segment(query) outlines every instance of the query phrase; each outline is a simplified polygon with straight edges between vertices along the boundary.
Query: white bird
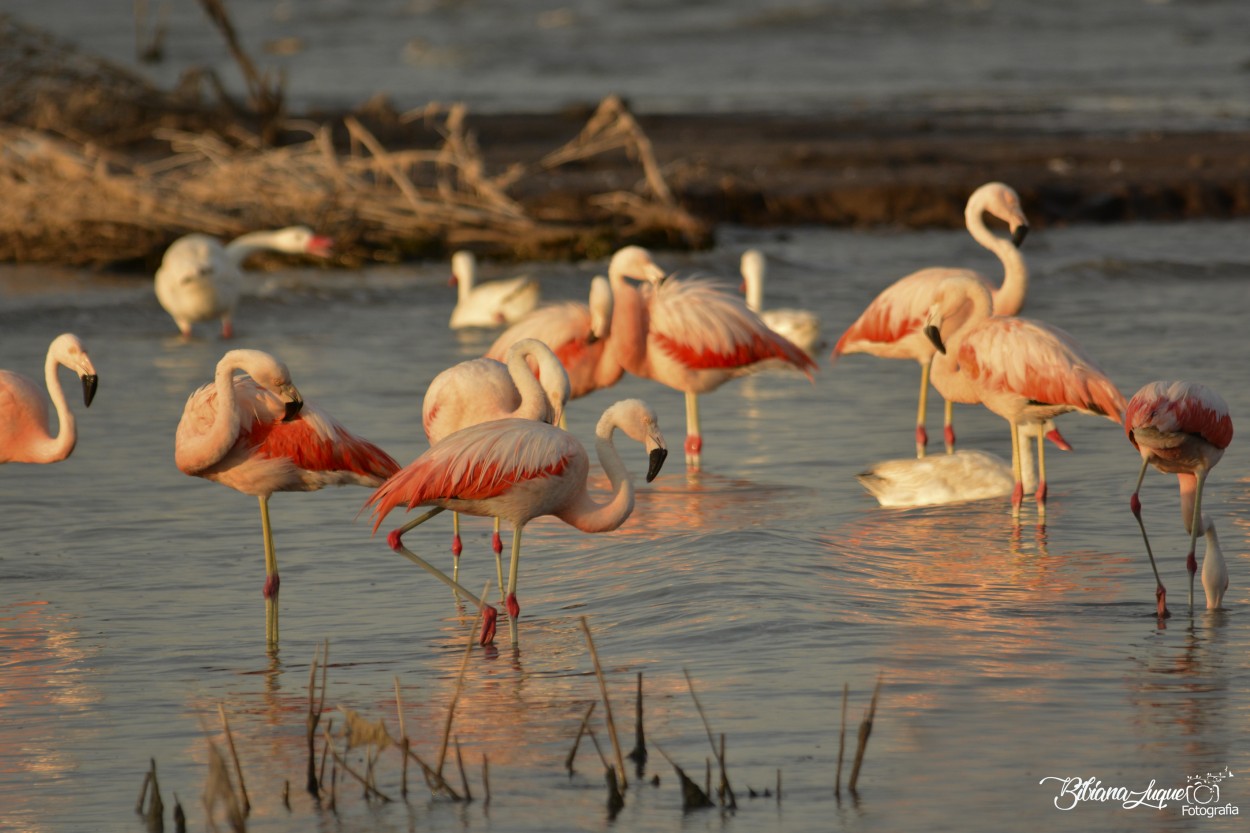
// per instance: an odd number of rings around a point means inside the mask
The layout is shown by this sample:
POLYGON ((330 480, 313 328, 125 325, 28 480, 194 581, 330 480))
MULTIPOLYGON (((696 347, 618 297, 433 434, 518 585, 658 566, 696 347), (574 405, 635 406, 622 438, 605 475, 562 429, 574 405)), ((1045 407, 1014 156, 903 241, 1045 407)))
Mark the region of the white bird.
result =
POLYGON ((536 307, 540 296, 540 288, 537 281, 527 276, 487 282, 476 286, 476 259, 472 252, 462 250, 454 253, 452 259, 452 282, 458 288, 458 301, 450 319, 450 328, 457 329, 472 327, 493 328, 515 322, 536 307))
POLYGON ((217 238, 197 233, 180 237, 166 250, 155 276, 155 293, 160 304, 172 317, 185 339, 191 337, 193 323, 220 319, 222 338, 233 337, 233 315, 241 292, 243 264, 251 254, 264 250, 329 257, 332 252, 332 239, 314 233, 305 226, 293 226, 278 230, 253 232, 239 237, 224 245, 217 238))
POLYGON ((748 249, 741 257, 740 268, 748 308, 757 313, 769 328, 812 356, 821 345, 821 324, 818 315, 807 310, 788 308, 762 310, 766 268, 765 254, 756 249, 748 249))

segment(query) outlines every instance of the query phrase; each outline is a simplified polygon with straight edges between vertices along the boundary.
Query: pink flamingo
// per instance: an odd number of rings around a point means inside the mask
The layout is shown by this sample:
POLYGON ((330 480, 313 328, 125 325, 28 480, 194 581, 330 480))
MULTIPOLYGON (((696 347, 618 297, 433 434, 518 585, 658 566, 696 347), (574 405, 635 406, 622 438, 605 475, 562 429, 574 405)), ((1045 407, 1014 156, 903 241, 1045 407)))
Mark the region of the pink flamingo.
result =
POLYGON ((47 398, 32 380, 14 371, 0 370, 0 462, 51 463, 66 459, 74 449, 77 439, 76 423, 58 376, 58 367, 65 366, 77 374, 81 379, 85 406, 90 406, 98 386, 98 377, 86 350, 77 335, 67 333, 58 336, 50 343, 45 362, 46 391, 54 406, 59 426, 56 438, 50 434, 47 398))
POLYGON ((592 279, 588 304, 572 301, 537 308, 502 333, 486 353, 487 358, 503 360, 509 348, 522 338, 536 338, 550 347, 567 373, 570 387, 569 398, 576 399, 602 388, 610 387, 618 382, 624 372, 607 348, 613 308, 613 297, 609 281, 600 275, 592 279))
POLYGON ((759 315, 767 326, 811 356, 821 344, 821 321, 816 314, 806 309, 788 308, 763 309, 763 298, 767 267, 765 255, 759 249, 748 249, 742 255, 740 261, 740 271, 743 278, 740 291, 744 292, 747 306, 759 315))
POLYGON ((268 510, 269 496, 278 491, 315 491, 329 485, 353 484, 376 487, 400 468, 382 449, 352 434, 319 408, 303 401, 284 363, 260 350, 238 349, 227 352, 217 365, 214 381, 190 394, 176 432, 175 463, 182 472, 212 480, 259 499, 265 554, 266 577, 263 592, 266 602, 268 643, 275 644, 278 638, 276 599, 280 584, 268 510), (235 371, 243 371, 248 377, 235 377, 235 371))
MULTIPOLYGON (((509 575, 506 587, 506 605, 513 624, 520 610, 516 595, 522 528, 533 518, 550 514, 588 534, 616 530, 630 517, 634 504, 634 486, 612 440, 616 428, 645 446, 649 454, 648 483, 657 475, 668 453, 654 411, 641 400, 625 400, 608 407, 596 426, 596 454, 610 481, 613 495, 605 504, 596 500, 587 489, 589 462, 585 449, 572 435, 552 425, 525 419, 508 419, 472 425, 440 441, 378 488, 364 506, 374 506, 375 532, 392 508, 431 505, 435 507, 388 535, 388 544, 480 607, 484 620, 480 641, 486 645, 494 636, 497 611, 402 545, 402 534, 445 510, 508 520, 514 527, 509 575)), ((505 584, 501 570, 498 576, 501 587, 505 584)))
POLYGON ((685 445, 687 465, 698 468, 702 445, 697 394, 712 391, 731 379, 771 367, 790 365, 810 375, 817 366, 806 353, 767 327, 741 299, 704 280, 668 281, 644 249, 632 245, 617 252, 608 266, 614 300, 609 350, 618 364, 632 374, 660 382, 686 394, 687 437, 685 445), (627 278, 646 281, 645 292, 629 284, 627 278))
POLYGON ((1011 423, 1014 485, 1012 496, 1013 516, 1018 516, 1024 492, 1020 448, 1022 427, 1038 429, 1038 479, 1036 491, 1039 515, 1044 520, 1047 491, 1043 437, 1045 424, 1064 413, 1075 411, 1102 416, 1122 424, 1126 401, 1118 389, 1069 334, 1053 326, 1028 319, 991 315, 991 293, 979 279, 961 274, 942 281, 924 327, 938 352, 932 364, 932 384, 949 401, 982 404, 1011 423))
POLYGON ((1179 483, 1182 517, 1190 542, 1186 563, 1190 581, 1189 606, 1192 615, 1194 577, 1197 570, 1195 555, 1196 538, 1200 529, 1208 541, 1201 572, 1208 609, 1218 610, 1228 585, 1228 574, 1213 522, 1201 512, 1202 491, 1208 473, 1219 461, 1234 435, 1227 404, 1216 392, 1198 383, 1157 381, 1144 385, 1128 403, 1125 427, 1129 440, 1141 454, 1142 464, 1130 505, 1140 527, 1157 584, 1157 609, 1160 618, 1167 617, 1166 592, 1160 579, 1141 516, 1141 503, 1138 495, 1148 465, 1154 465, 1159 471, 1176 473, 1179 483))
MULTIPOLYGON (((983 282, 992 292, 994 314, 1015 315, 1023 307, 1028 285, 1028 269, 1018 249, 1027 234, 1028 224, 1015 191, 1003 183, 992 182, 981 186, 970 196, 965 211, 966 227, 976 241, 996 255, 1003 264, 1004 275, 1001 287, 990 287, 988 280, 973 270, 959 268, 929 267, 913 273, 895 282, 880 293, 839 339, 832 355, 834 361, 845 353, 865 353, 884 358, 916 360, 922 369, 916 425, 917 457, 923 457, 928 439, 925 424, 930 367, 936 349, 922 331, 922 325, 941 280, 958 275, 971 276, 983 282), (1010 239, 998 237, 987 228, 983 216, 986 212, 1007 223, 1010 231, 1010 239)), ((945 403, 944 434, 947 453, 953 451, 955 441, 950 400, 945 403)))
MULTIPOLYGON (((570 390, 569 380, 555 353, 545 344, 535 338, 518 340, 505 351, 503 362, 490 358, 480 358, 459 363, 439 373, 428 387, 422 404, 422 422, 427 439, 431 445, 469 425, 506 418, 519 418, 557 424, 562 421, 570 390), (530 366, 530 360, 538 370, 537 378, 530 366)), ((459 557, 463 548, 460 535, 459 513, 453 513, 453 578, 458 578, 459 557)), ((498 563, 502 551, 497 517, 492 542, 498 563)))
POLYGON ((333 243, 330 238, 317 235, 305 226, 293 226, 284 229, 247 233, 224 245, 214 237, 202 234, 192 234, 179 238, 166 250, 155 276, 155 293, 161 305, 173 318, 184 339, 191 337, 193 323, 220 319, 222 338, 231 338, 233 334, 232 318, 242 289, 242 266, 249 256, 260 251, 270 250, 291 254, 308 254, 323 258, 331 256, 333 243))

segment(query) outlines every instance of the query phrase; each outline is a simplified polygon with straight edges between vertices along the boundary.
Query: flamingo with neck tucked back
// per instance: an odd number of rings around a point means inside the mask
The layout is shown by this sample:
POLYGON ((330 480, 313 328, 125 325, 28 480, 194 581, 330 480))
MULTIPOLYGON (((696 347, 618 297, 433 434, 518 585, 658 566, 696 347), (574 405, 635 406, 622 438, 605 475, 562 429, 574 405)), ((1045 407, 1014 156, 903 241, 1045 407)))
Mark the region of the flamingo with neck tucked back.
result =
POLYGON ((613 496, 601 504, 588 490, 589 458, 583 446, 569 433, 551 425, 526 419, 507 419, 475 424, 444 438, 378 488, 364 506, 374 506, 375 532, 391 509, 402 505, 409 509, 430 504, 435 507, 388 535, 388 545, 472 601, 484 614, 480 642, 487 645, 495 635, 496 610, 403 545, 403 534, 444 510, 504 519, 514 526, 505 604, 514 625, 520 610, 516 596, 522 529, 531 519, 550 514, 586 533, 615 531, 631 516, 634 506, 634 486, 612 439, 617 428, 647 448, 649 463, 646 478, 649 483, 658 473, 668 452, 653 409, 640 400, 625 400, 608 407, 596 426, 596 454, 610 481, 613 496))
MULTIPOLYGON (((515 342, 505 353, 503 363, 492 358, 480 358, 459 363, 441 372, 428 386, 422 405, 422 423, 428 441, 433 446, 446 437, 470 425, 506 418, 528 419, 553 424, 560 424, 569 396, 569 380, 555 353, 538 339, 526 338, 515 342), (537 374, 531 371, 530 360, 538 370, 537 374)), ((459 557, 463 548, 460 535, 459 513, 453 513, 453 578, 458 578, 459 557)), ((498 566, 502 550, 498 518, 491 541, 498 566)))
POLYGON ((280 583, 267 505, 274 491, 314 491, 330 485, 378 486, 399 469, 398 463, 379 447, 352 434, 322 410, 302 399, 285 365, 270 354, 258 350, 238 349, 227 352, 217 365, 214 380, 190 394, 175 435, 175 463, 182 472, 216 482, 259 499, 265 555, 266 578, 263 593, 266 600, 267 640, 272 646, 278 642, 277 597, 280 583), (240 370, 248 376, 234 376, 240 370))
POLYGON ((233 337, 233 317, 242 288, 242 267, 249 256, 260 251, 270 251, 328 257, 332 254, 333 243, 330 238, 315 234, 305 226, 293 226, 282 229, 245 234, 224 245, 217 239, 203 234, 190 234, 176 240, 166 251, 155 277, 155 292, 159 302, 174 320, 184 339, 191 337, 193 323, 220 319, 222 339, 233 337))
POLYGON ((697 395, 714 390, 731 379, 774 367, 791 366, 809 375, 816 367, 810 356, 765 325, 739 298, 706 280, 668 280, 644 248, 631 246, 619 250, 610 261, 609 276, 614 298, 610 351, 618 364, 634 375, 654 380, 685 393, 687 425, 685 449, 688 467, 700 467, 702 443, 697 395), (646 282, 645 293, 629 283, 630 278, 646 282))
MULTIPOLYGON (((970 197, 965 208, 965 226, 976 241, 997 256, 1003 265, 1004 276, 1000 287, 991 287, 987 279, 971 269, 936 267, 925 268, 900 279, 881 292, 840 338, 832 353, 832 360, 849 353, 865 353, 884 358, 917 360, 922 369, 915 433, 917 457, 924 456, 928 438, 925 426, 930 370, 935 348, 922 330, 923 320, 933 303, 938 284, 947 277, 966 275, 981 280, 992 292, 994 314, 1002 316, 1015 315, 1023 307, 1028 285, 1028 268, 1018 249, 1027 234, 1028 224, 1016 192, 1004 183, 992 182, 978 187, 970 197), (988 213, 1009 225, 1010 238, 998 237, 987 227, 983 217, 988 213)), ((945 403, 944 434, 947 453, 953 451, 955 441, 950 400, 945 403)))
MULTIPOLYGON (((569 384, 569 399, 577 399, 597 390, 615 385, 625 373, 607 348, 613 308, 613 298, 610 284, 604 276, 592 278, 588 304, 571 301, 539 307, 503 332, 487 351, 486 357, 503 361, 510 347, 523 338, 535 338, 549 346, 567 373, 569 384)), ((531 367, 541 378, 541 369, 535 365, 531 367)))
POLYGON ((1201 531, 1207 540, 1201 576, 1209 610, 1219 609, 1228 586, 1228 573, 1213 521, 1201 512, 1202 492, 1208 474, 1222 457, 1233 436, 1233 427, 1227 404, 1216 392, 1200 383, 1157 381, 1144 385, 1129 401, 1125 423, 1126 435, 1142 457, 1142 465, 1130 503, 1141 530, 1157 585, 1156 596, 1158 617, 1163 618, 1170 615, 1166 605, 1166 592, 1160 578, 1141 515, 1140 490, 1148 465, 1177 475, 1180 491, 1182 519, 1190 540, 1186 563, 1189 579, 1189 609, 1193 612, 1194 578, 1197 571, 1195 552, 1197 534, 1201 531))
POLYGON ((767 267, 764 253, 757 249, 749 249, 741 255, 740 269, 743 280, 742 285, 748 308, 757 313, 768 327, 810 355, 820 347, 821 327, 820 317, 808 310, 791 308, 763 309, 763 298, 767 267))
POLYGON ((1063 413, 1078 411, 1122 423, 1126 402, 1120 391, 1068 333, 1047 324, 1023 318, 991 315, 991 294, 981 281, 969 275, 956 275, 941 282, 923 328, 938 352, 932 364, 932 384, 949 401, 981 404, 1008 421, 1011 427, 1014 486, 1012 496, 1013 516, 1018 516, 1024 492, 1020 447, 1022 426, 1031 424, 1038 428, 1037 452, 1038 476, 1036 495, 1039 517, 1044 520, 1047 489, 1043 436, 1045 424, 1063 413))
POLYGON ((493 328, 516 322, 536 307, 540 296, 540 286, 536 280, 527 276, 477 283, 475 255, 466 249, 453 253, 451 283, 457 287, 458 299, 448 325, 453 329, 476 327, 493 328))
POLYGON ((46 396, 31 379, 15 371, 0 370, 0 462, 51 463, 62 461, 72 453, 77 441, 76 421, 58 377, 58 368, 64 366, 77 374, 81 381, 85 406, 91 406, 98 384, 98 376, 81 340, 74 334, 67 333, 58 336, 50 344, 45 361, 46 396), (54 438, 49 431, 48 397, 52 402, 58 419, 58 433, 54 438))

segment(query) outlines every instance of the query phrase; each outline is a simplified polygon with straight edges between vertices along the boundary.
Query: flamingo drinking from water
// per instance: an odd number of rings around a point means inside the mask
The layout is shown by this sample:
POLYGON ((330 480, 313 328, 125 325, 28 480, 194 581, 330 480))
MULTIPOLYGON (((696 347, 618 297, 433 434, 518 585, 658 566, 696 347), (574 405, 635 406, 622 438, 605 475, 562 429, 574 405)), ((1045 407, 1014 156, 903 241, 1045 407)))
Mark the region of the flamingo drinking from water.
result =
POLYGON ((686 394, 687 435, 685 447, 688 466, 699 467, 702 443, 697 395, 714 390, 729 380, 772 367, 791 366, 810 376, 816 365, 806 353, 768 328, 740 299, 705 280, 666 280, 645 249, 632 245, 616 252, 610 264, 609 275, 614 301, 610 348, 617 362, 632 374, 657 381, 686 394), (646 281, 643 292, 629 283, 628 278, 646 281))
MULTIPOLYGON (((427 439, 431 445, 469 425, 506 418, 521 418, 553 424, 560 424, 569 396, 569 379, 553 351, 538 339, 520 339, 505 352, 505 363, 489 358, 474 359, 459 363, 441 372, 428 386, 422 405, 422 423, 427 439), (530 370, 531 359, 538 370, 538 377, 530 370)), ((459 557, 463 549, 459 529, 459 513, 453 513, 453 578, 458 578, 459 557)), ((498 562, 502 551, 497 518, 492 543, 498 562)))
POLYGON ((565 369, 569 382, 569 399, 577 399, 599 389, 609 387, 617 383, 625 372, 607 348, 613 308, 613 298, 610 284, 604 276, 592 278, 588 304, 572 301, 537 308, 501 334, 485 354, 487 358, 503 360, 509 348, 522 338, 535 338, 549 346, 565 369))
POLYGON ((326 486, 350 484, 376 487, 400 468, 381 448, 352 434, 322 410, 302 399, 285 365, 270 354, 258 350, 238 349, 227 352, 217 364, 214 380, 190 394, 176 432, 174 461, 181 472, 211 480, 259 499, 265 555, 266 579, 263 591, 266 602, 268 643, 276 644, 278 637, 276 600, 280 584, 267 504, 274 491, 316 491, 326 486), (239 370, 248 376, 235 376, 239 370))
MULTIPOLYGON (((924 456, 927 437, 925 418, 931 363, 936 349, 922 331, 922 323, 934 300, 934 294, 943 279, 957 275, 973 276, 992 290, 994 314, 1004 316, 1016 314, 1023 306, 1028 284, 1028 269, 1018 249, 1027 234, 1028 224, 1016 192, 1004 183, 992 182, 975 189, 965 208, 966 227, 976 241, 996 255, 1004 267, 1003 283, 996 288, 975 271, 961 268, 929 267, 904 277, 882 291, 840 338, 832 354, 833 360, 846 353, 865 353, 884 358, 912 359, 920 363, 922 371, 916 426, 917 456, 924 456), (984 216, 987 212, 1009 225, 1010 239, 999 237, 986 226, 984 216)), ((953 451, 955 440, 949 399, 945 406, 944 434, 947 451, 953 451)))
POLYGON ((1122 424, 1126 401, 1114 384, 1068 333, 1045 323, 1021 318, 991 315, 991 294, 980 280, 963 274, 942 281, 924 327, 937 350, 932 367, 932 380, 936 389, 949 401, 982 404, 1011 423, 1014 487, 1012 495, 1013 515, 1018 515, 1024 491, 1020 447, 1022 425, 1038 427, 1038 480, 1036 492, 1039 516, 1044 519, 1047 488, 1042 432, 1047 422, 1064 413, 1075 411, 1102 416, 1122 424))
POLYGON ((51 463, 66 459, 74 449, 77 439, 75 416, 69 406, 58 376, 58 368, 64 366, 76 373, 81 381, 85 406, 90 406, 98 386, 98 376, 83 344, 76 335, 67 333, 58 336, 50 343, 45 362, 46 396, 30 378, 12 371, 0 370, 0 462, 51 463), (58 419, 58 432, 55 437, 50 434, 47 400, 50 396, 58 419))
POLYGON ((1202 491, 1209 471, 1219 462, 1233 435, 1233 427, 1227 404, 1216 392, 1199 383, 1156 381, 1145 385, 1129 401, 1125 422, 1128 439, 1141 454, 1142 466, 1131 500, 1131 508, 1139 524, 1157 583, 1157 607, 1160 618, 1170 615, 1166 605, 1166 592, 1159 576, 1141 516, 1140 489, 1148 465, 1154 465, 1159 471, 1176 473, 1179 483, 1182 517, 1190 542, 1186 563, 1190 581, 1189 606, 1192 614, 1194 577, 1197 570, 1195 555, 1196 537, 1201 530, 1208 541, 1202 568, 1202 581, 1209 609, 1219 609, 1228 584, 1228 574, 1213 522, 1201 510, 1202 491))
POLYGON ((760 317, 768 327, 810 355, 814 353, 820 344, 821 324, 819 317, 814 313, 805 309, 783 308, 763 309, 764 286, 767 268, 764 253, 757 249, 749 249, 741 255, 740 266, 747 306, 760 317))
POLYGON ((484 614, 481 644, 487 644, 494 635, 496 610, 409 550, 402 543, 402 534, 444 510, 500 518, 513 524, 512 554, 506 588, 506 606, 514 624, 520 610, 516 595, 522 528, 533 518, 551 514, 582 531, 592 533, 614 531, 630 517, 634 506, 634 486, 612 440, 616 428, 646 447, 649 456, 648 483, 657 475, 668 452, 654 411, 641 400, 625 400, 608 407, 596 426, 596 454, 610 481, 613 494, 607 502, 599 503, 586 487, 590 461, 583 446, 569 433, 551 425, 526 419, 506 419, 472 425, 441 440, 379 487, 364 505, 374 507, 375 531, 389 512, 399 505, 410 509, 427 504, 436 507, 388 535, 389 545, 474 602, 484 614))
POLYGON ((202 234, 190 234, 176 240, 166 251, 155 277, 155 293, 162 307, 172 316, 184 339, 191 337, 193 323, 220 319, 222 338, 233 337, 233 316, 241 292, 243 263, 254 253, 267 250, 293 254, 306 254, 324 258, 331 256, 333 244, 330 238, 315 234, 305 226, 293 226, 278 230, 253 232, 237 238, 224 245, 215 238, 202 234))
POLYGON ((454 253, 452 259, 452 283, 457 287, 458 300, 448 323, 452 329, 475 327, 494 328, 515 322, 536 307, 540 296, 540 288, 537 281, 527 276, 477 283, 476 272, 476 258, 472 252, 462 250, 454 253))

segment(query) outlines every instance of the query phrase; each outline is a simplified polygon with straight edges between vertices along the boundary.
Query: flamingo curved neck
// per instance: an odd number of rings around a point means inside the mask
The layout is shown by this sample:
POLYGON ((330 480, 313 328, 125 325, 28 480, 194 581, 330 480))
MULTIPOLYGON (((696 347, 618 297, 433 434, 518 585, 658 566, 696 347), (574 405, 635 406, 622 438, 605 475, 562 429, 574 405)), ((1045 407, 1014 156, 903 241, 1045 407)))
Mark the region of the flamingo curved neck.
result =
POLYGON ((531 370, 528 361, 529 356, 533 356, 541 371, 550 369, 544 368, 543 354, 536 350, 524 348, 511 351, 507 363, 509 374, 520 395, 521 403, 513 413, 514 417, 547 422, 552 415, 546 394, 539 380, 531 370))
POLYGON ((621 273, 612 273, 609 278, 613 294, 613 310, 611 320, 611 337, 606 352, 611 353, 618 365, 634 375, 645 376, 647 309, 639 291, 621 273))
POLYGON ((284 247, 280 241, 280 233, 272 231, 257 231, 245 234, 231 241, 224 247, 226 251, 236 265, 242 265, 252 254, 262 251, 276 250, 283 251, 290 247, 284 247))
POLYGON ((236 394, 233 379, 236 368, 232 362, 224 358, 216 368, 214 379, 215 400, 213 420, 209 430, 202 435, 194 451, 194 461, 186 461, 193 470, 202 470, 220 461, 234 445, 240 431, 240 420, 235 401, 236 394))
POLYGON ((49 436, 33 450, 30 462, 49 463, 64 460, 73 450, 76 444, 76 422, 65 395, 58 376, 59 361, 50 350, 45 361, 45 382, 48 393, 53 403, 58 421, 58 434, 54 437, 49 436))
POLYGON ((979 203, 969 206, 966 215, 966 226, 972 237, 982 246, 996 255, 1003 265, 1004 273, 1001 285, 992 290, 994 313, 998 315, 1015 315, 1023 306, 1027 292, 1029 275, 1027 265, 1020 252, 1010 239, 996 235, 984 224, 983 209, 979 203))
POLYGON ((755 266, 749 266, 744 275, 746 287, 746 303, 749 309, 755 312, 760 312, 763 306, 763 287, 764 277, 761 270, 755 266))
POLYGON ((596 502, 584 485, 573 509, 559 517, 579 530, 590 533, 606 532, 618 529, 632 513, 635 497, 633 485, 627 470, 612 441, 612 434, 617 425, 607 414, 600 421, 596 431, 596 451, 599 461, 610 481, 613 491, 613 497, 605 503, 596 502))

